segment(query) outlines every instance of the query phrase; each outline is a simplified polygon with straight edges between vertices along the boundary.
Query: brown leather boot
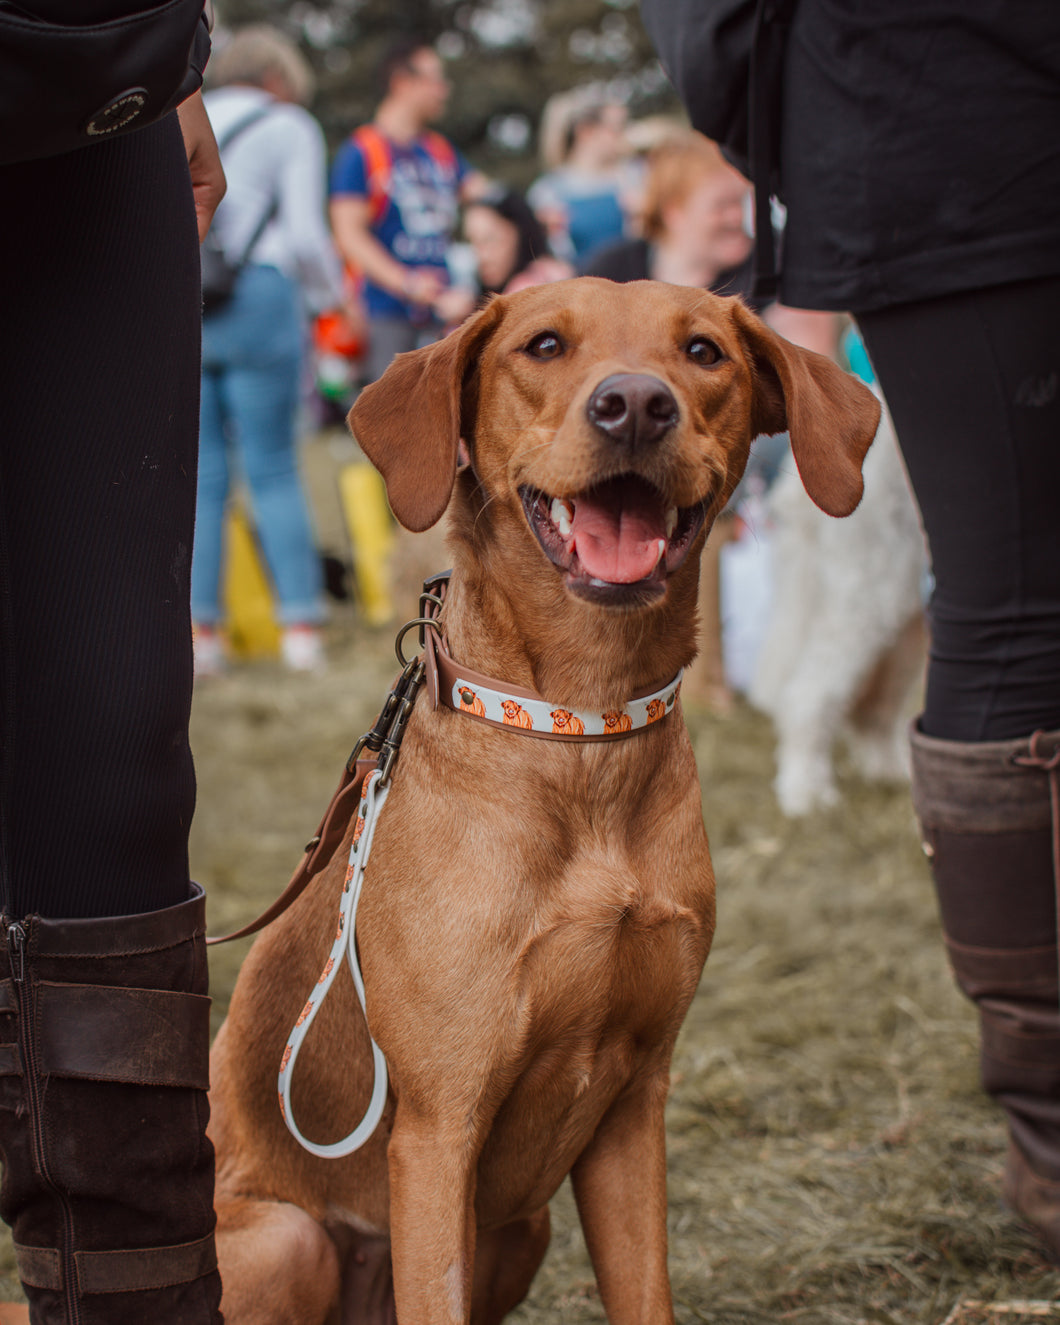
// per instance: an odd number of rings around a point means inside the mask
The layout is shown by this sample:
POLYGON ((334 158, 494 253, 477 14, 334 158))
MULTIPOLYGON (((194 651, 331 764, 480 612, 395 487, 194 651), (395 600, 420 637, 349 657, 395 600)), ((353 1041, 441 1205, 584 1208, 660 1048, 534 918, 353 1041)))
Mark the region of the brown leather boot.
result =
POLYGON ((213 1236, 213 1150, 205 1135, 207 1116, 209 1012, 203 891, 194 885, 189 901, 159 912, 123 918, 61 921, 0 917, 11 973, 0 982, 0 1214, 13 1230, 18 1267, 34 1325, 219 1325, 220 1287, 213 1236))
POLYGON ((1057 904, 1060 870, 1060 733, 1038 733, 1029 740, 967 744, 932 739, 915 730, 911 734, 914 802, 934 876, 948 952, 958 985, 979 1006, 982 1086, 1004 1107, 1011 1137, 1003 1185, 1003 1198, 1041 1237, 1053 1259, 1060 1260, 1060 978, 1057 904))

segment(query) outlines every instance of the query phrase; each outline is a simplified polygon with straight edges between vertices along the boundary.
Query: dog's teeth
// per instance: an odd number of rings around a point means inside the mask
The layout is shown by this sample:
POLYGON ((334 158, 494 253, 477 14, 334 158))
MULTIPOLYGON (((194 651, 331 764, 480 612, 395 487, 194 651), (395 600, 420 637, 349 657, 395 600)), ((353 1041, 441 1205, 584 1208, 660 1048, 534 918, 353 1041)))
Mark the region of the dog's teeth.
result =
POLYGON ((657 540, 658 552, 657 565, 664 559, 667 548, 667 541, 664 539, 657 540))
POLYGON ((552 521, 556 526, 562 536, 567 537, 572 532, 573 511, 569 504, 557 498, 551 502, 550 514, 552 521))
POLYGON ((676 507, 672 507, 666 512, 665 523, 666 535, 668 539, 672 536, 678 522, 678 511, 676 507))

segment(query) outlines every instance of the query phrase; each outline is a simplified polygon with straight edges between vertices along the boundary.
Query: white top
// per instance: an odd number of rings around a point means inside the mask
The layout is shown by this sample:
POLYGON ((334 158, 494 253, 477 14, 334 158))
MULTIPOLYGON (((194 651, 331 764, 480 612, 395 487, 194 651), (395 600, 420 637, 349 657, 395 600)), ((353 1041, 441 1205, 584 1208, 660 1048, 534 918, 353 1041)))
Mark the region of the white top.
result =
POLYGON ((253 264, 275 266, 299 284, 311 311, 318 312, 339 305, 344 297, 341 266, 326 221, 327 172, 325 138, 315 118, 301 106, 276 100, 261 88, 232 84, 207 93, 203 99, 217 140, 257 108, 270 107, 264 117, 240 133, 221 153, 228 186, 213 223, 220 244, 231 260, 240 257, 274 196, 278 207, 249 258, 253 264))

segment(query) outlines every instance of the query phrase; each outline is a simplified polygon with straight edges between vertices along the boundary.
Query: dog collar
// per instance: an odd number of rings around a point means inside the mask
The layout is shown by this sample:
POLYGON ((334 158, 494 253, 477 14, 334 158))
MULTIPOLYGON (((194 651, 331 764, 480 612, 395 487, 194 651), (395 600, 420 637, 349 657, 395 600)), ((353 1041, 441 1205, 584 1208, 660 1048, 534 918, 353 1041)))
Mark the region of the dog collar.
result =
MULTIPOLYGON (((604 710, 574 710, 553 704, 535 692, 493 679, 457 663, 450 654, 441 624, 433 613, 422 618, 425 677, 432 708, 440 705, 493 726, 545 739, 567 741, 602 741, 624 738, 642 730, 672 713, 679 693, 683 671, 661 688, 635 695, 621 705, 604 710)), ((435 610, 440 609, 445 593, 438 593, 438 577, 433 581, 435 610)))

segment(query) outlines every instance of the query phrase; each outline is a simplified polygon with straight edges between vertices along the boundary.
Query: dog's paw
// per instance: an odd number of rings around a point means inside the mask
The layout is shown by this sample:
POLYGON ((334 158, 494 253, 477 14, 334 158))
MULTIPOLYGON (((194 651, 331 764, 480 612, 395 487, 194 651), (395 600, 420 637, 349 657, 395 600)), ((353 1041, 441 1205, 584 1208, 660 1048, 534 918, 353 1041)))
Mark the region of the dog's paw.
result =
POLYGON ((839 803, 840 797, 833 778, 830 764, 811 767, 803 760, 796 764, 782 764, 774 783, 775 794, 782 812, 789 818, 803 817, 816 810, 829 808, 839 803))
POLYGON ((899 734, 863 732, 854 729, 846 732, 846 743, 853 764, 859 775, 869 781, 898 783, 909 782, 911 774, 908 742, 904 727, 899 734))

